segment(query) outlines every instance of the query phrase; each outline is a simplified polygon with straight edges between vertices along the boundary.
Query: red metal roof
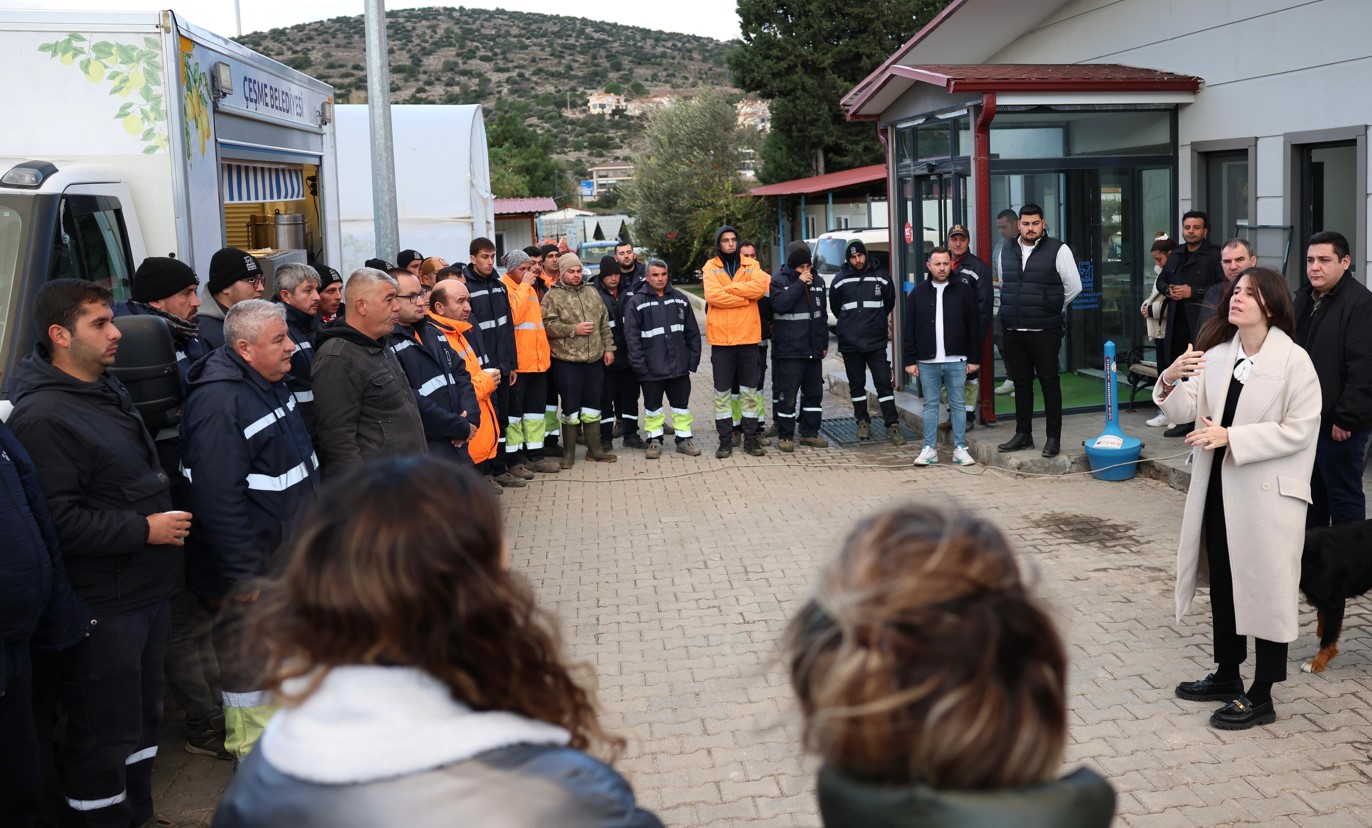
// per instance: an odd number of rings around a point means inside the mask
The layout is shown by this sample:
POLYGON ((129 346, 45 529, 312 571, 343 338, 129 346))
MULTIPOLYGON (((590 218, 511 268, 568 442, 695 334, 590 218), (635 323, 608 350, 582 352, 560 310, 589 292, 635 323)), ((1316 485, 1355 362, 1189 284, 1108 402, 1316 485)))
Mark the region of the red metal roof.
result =
POLYGON ((524 198, 494 198, 494 214, 498 216, 507 215, 534 214, 556 211, 557 207, 554 199, 547 197, 528 197, 524 198))
POLYGON ((811 194, 882 181, 886 179, 886 164, 876 164, 868 166, 806 178, 757 187, 749 191, 750 196, 773 196, 811 194))
POLYGON ((924 65, 916 67, 896 66, 890 68, 893 72, 915 80, 944 86, 947 92, 1003 92, 1024 91, 1047 92, 1078 91, 1199 91, 1201 78, 1151 69, 1115 64, 976 64, 972 65, 924 65))

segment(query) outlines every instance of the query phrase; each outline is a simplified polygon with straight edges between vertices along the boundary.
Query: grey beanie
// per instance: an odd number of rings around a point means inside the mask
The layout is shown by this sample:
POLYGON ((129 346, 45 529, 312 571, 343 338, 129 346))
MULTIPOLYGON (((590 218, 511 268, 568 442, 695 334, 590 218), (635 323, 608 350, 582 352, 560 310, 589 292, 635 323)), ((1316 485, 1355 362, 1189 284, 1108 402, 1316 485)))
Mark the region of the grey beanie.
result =
POLYGON ((532 261, 528 254, 519 249, 515 249, 506 253, 502 260, 502 264, 507 272, 515 269, 522 265, 532 261))

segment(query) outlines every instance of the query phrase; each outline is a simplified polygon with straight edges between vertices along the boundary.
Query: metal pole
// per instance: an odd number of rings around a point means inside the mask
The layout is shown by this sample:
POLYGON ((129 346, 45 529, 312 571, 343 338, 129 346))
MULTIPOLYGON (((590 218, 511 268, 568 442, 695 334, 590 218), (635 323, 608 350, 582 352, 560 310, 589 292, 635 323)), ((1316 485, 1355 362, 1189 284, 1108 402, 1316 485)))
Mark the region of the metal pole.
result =
POLYGON ((365 0, 365 32, 370 132, 372 147, 371 165, 373 188, 375 256, 394 263, 398 247, 398 219, 392 131, 390 113, 390 78, 384 0, 365 0))
POLYGON ((241 18, 241 0, 235 0, 234 4, 236 23, 237 37, 242 38, 243 32, 241 18))

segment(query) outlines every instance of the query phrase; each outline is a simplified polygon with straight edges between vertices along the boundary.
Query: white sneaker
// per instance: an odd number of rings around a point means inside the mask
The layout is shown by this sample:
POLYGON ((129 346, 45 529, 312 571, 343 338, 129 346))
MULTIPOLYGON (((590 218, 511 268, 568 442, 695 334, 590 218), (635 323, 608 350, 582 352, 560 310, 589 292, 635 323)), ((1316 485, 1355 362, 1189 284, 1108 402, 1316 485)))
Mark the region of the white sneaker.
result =
POLYGON ((1007 379, 993 391, 997 395, 1004 395, 1013 394, 1014 386, 1013 382, 1007 379))
POLYGON ((1166 415, 1160 412, 1155 416, 1145 422, 1148 427, 1173 427, 1174 424, 1167 419, 1166 415))
POLYGON ((954 449, 952 459, 954 464, 961 466, 966 466, 975 465, 975 461, 971 456, 968 450, 965 446, 959 446, 954 449))
POLYGON ((922 450, 918 457, 912 463, 917 466, 926 466, 935 464, 939 461, 936 448, 926 446, 922 450))

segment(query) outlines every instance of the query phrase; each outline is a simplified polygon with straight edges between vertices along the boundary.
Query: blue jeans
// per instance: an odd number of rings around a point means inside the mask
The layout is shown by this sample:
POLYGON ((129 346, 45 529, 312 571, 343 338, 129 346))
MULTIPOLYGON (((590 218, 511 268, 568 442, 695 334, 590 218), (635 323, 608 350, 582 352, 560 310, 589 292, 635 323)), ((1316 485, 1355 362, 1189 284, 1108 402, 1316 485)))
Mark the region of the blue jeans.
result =
POLYGON ((966 419, 962 414, 964 407, 964 390, 967 372, 967 363, 964 359, 956 362, 918 362, 919 378, 923 400, 923 434, 925 447, 932 448, 936 447, 937 431, 941 401, 941 391, 946 390, 950 409, 955 414, 950 416, 954 446, 965 446, 966 419))
POLYGON ((1362 479, 1365 457, 1372 429, 1357 430, 1345 441, 1333 441, 1330 423, 1325 419, 1320 426, 1315 463, 1311 479, 1312 504, 1307 513, 1307 529, 1365 520, 1365 498, 1362 479))

